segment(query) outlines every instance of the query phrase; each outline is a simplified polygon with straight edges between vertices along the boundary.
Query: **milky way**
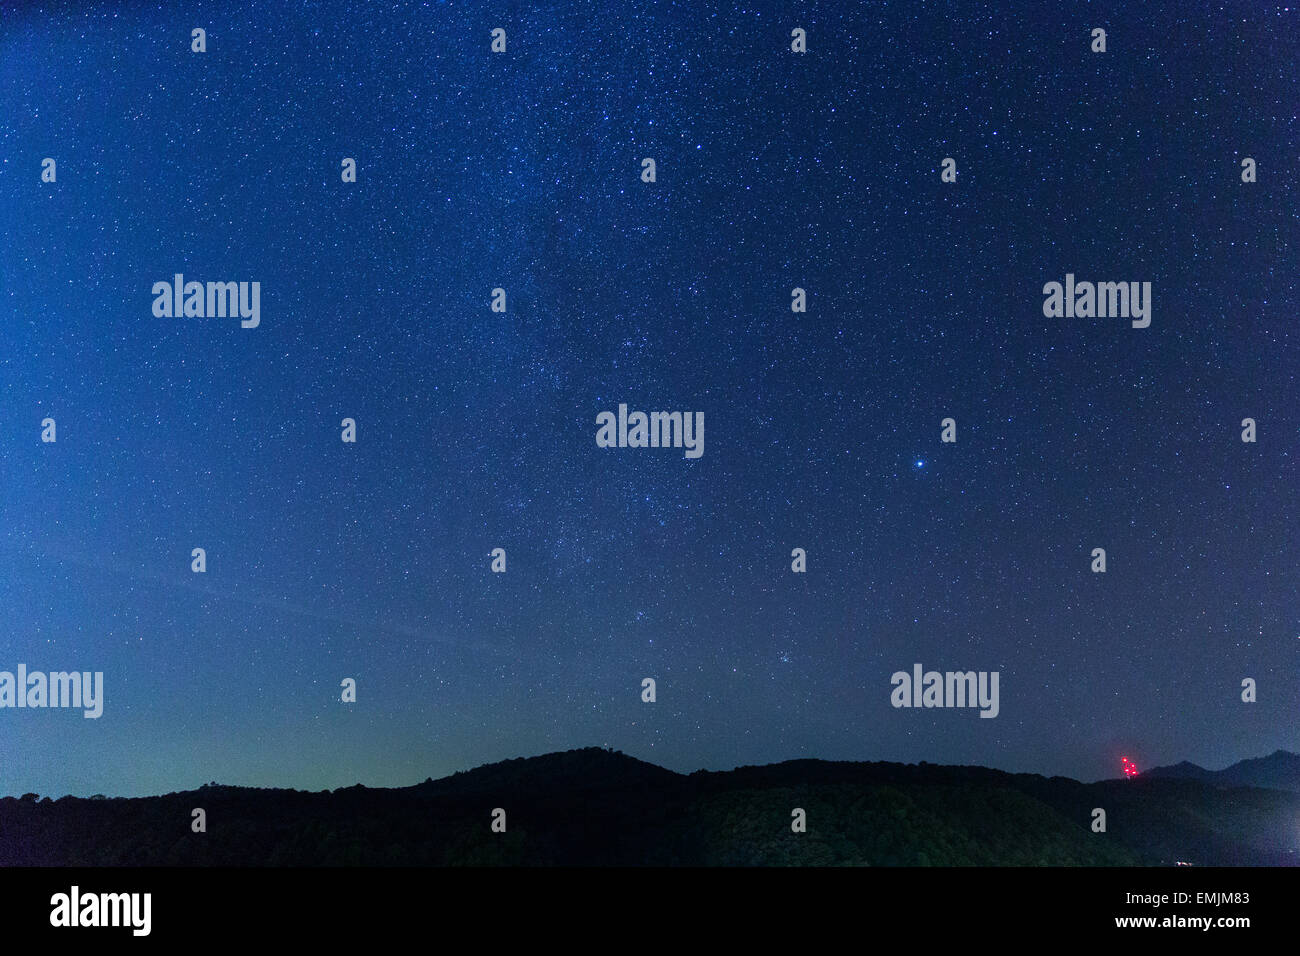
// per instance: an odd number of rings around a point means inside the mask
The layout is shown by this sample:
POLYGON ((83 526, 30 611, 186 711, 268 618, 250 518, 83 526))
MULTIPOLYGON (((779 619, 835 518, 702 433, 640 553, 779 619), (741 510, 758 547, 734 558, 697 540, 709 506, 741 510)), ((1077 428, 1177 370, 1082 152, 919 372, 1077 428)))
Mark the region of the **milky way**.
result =
POLYGON ((809 757, 967 763, 1085 778, 1119 775, 1121 753, 1145 767, 1188 759, 1212 767, 1296 745, 1300 412, 1297 354, 1297 10, 1278 6, 966 4, 673 4, 239 3, 0 6, 0 669, 103 671, 104 713, 0 710, 0 793, 150 794, 218 782, 264 786, 403 785, 504 758, 598 744, 682 771, 809 757), (914 666, 1001 673, 999 715, 891 707, 889 675, 914 666), (596 415, 621 405, 703 413, 706 451, 598 447, 596 415), (151 287, 180 273, 199 281, 259 281, 261 321, 153 315, 151 287), (1044 286, 1065 278, 1151 282, 1152 322, 1044 314, 1044 286), (190 52, 192 28, 207 30, 207 52, 190 52), (342 679, 357 680, 357 703, 340 702, 342 679), (1107 29, 1107 52, 1091 52, 1092 28, 1107 29), (1242 679, 1258 682, 1258 703, 1241 702, 1242 679), (1258 182, 1242 183, 1242 158, 1258 162, 1258 182), (507 30, 506 53, 489 50, 494 27, 507 30), (807 30, 807 53, 791 52, 793 28, 807 30), (1107 572, 1090 571, 1092 549, 1106 549, 1107 572), (41 182, 43 158, 57 159, 57 181, 41 182), (1258 442, 1240 440, 1245 417, 1258 422, 1258 442), (356 420, 356 443, 340 441, 342 419, 356 420), (45 418, 57 420, 57 443, 40 441, 45 418))

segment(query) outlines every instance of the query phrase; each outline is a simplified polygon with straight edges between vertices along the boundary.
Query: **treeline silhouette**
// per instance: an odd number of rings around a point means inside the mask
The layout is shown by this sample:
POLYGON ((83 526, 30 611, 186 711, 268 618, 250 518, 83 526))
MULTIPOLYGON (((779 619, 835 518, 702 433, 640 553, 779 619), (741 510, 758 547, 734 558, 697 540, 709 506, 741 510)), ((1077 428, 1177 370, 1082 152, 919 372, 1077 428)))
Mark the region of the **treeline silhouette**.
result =
POLYGON ((321 792, 217 786, 147 798, 0 798, 0 864, 21 866, 218 865, 252 866, 517 865, 925 866, 1218 865, 1295 865, 1300 794, 1264 789, 1226 789, 1187 779, 1138 778, 1094 783, 969 767, 802 760, 724 772, 675 773, 614 751, 590 748, 502 762, 404 789, 347 788, 321 792), (506 811, 506 833, 491 832, 491 813, 498 806, 506 811), (192 809, 206 810, 207 833, 191 832, 192 809), (1094 807, 1106 810, 1106 833, 1091 831, 1094 807), (807 832, 791 832, 793 809, 806 811, 807 832))

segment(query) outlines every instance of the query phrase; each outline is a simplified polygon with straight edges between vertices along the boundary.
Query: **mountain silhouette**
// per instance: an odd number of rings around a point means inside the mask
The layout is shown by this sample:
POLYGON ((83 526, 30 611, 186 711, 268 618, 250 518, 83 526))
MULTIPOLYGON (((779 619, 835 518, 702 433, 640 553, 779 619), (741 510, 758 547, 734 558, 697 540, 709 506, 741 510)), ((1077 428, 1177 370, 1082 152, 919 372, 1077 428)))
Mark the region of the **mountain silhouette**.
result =
POLYGON ((554 791, 578 794, 591 789, 648 789, 682 779, 680 774, 616 751, 599 748, 585 748, 527 758, 516 758, 482 766, 435 781, 428 780, 420 786, 429 794, 448 795, 483 793, 531 794, 554 791))
POLYGON ((1145 776, 1196 780, 1216 787, 1256 787, 1290 791, 1300 794, 1300 755, 1279 749, 1269 756, 1242 760, 1222 770, 1212 771, 1186 761, 1170 766, 1156 768, 1147 772, 1145 776))
MULTIPOLYGON (((889 865, 1110 866, 1193 864, 1295 865, 1297 861, 1300 793, 1253 787, 1226 788, 1182 775, 1152 775, 1093 783, 972 767, 796 760, 772 765, 680 774, 614 751, 589 748, 495 763, 402 789, 351 787, 319 792, 206 785, 196 790, 144 798, 0 798, 0 865, 37 866, 92 865, 276 866, 403 865, 430 866, 524 865, 613 866, 889 865), (196 807, 206 813, 206 833, 190 829, 196 807), (1092 831, 1095 809, 1106 811, 1106 832, 1092 831), (505 810, 506 832, 494 832, 491 825, 496 810, 505 810), (806 832, 792 831, 797 809, 805 812, 806 832)), ((1267 769, 1282 762, 1264 757, 1267 769)))

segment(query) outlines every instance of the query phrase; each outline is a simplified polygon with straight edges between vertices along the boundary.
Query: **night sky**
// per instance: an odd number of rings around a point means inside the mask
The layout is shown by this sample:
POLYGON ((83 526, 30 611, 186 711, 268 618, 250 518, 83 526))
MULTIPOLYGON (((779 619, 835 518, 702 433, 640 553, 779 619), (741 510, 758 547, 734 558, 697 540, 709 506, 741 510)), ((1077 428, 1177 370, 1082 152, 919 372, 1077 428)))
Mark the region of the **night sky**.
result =
POLYGON ((219 783, 286 787, 401 786, 497 760, 595 744, 684 771, 807 758, 974 764, 1090 780, 1186 759, 1211 767, 1300 745, 1300 561, 1299 12, 1271 4, 572 3, 223 3, 17 4, 0 0, 0 669, 103 671, 105 711, 0 709, 0 793, 144 795, 219 783), (1000 713, 891 707, 891 673, 924 668, 1000 672, 1000 713), (596 415, 628 408, 704 412, 705 451, 596 447, 596 415), (1043 284, 1077 280, 1152 282, 1151 327, 1116 318, 1045 318, 1043 284), (154 317, 152 284, 188 280, 261 282, 261 320, 154 317), (808 53, 790 51, 792 28, 807 29, 808 53), (1258 183, 1241 182, 1241 158, 1257 160, 1258 183), (207 53, 190 52, 192 28, 207 29, 207 53), (1107 29, 1107 53, 1090 52, 1092 28, 1107 29), (340 681, 357 679, 357 703, 340 702, 340 681), (807 574, 790 571, 794 547, 808 550, 807 574), (507 30, 507 52, 490 53, 492 28, 507 30), (1244 677, 1258 681, 1258 703, 1240 701, 1244 677), (957 420, 957 443, 940 443, 943 418, 957 420), (807 313, 791 312, 792 288, 807 289, 807 313), (190 572, 194 547, 207 549, 207 573, 190 572), (1091 573, 1092 548, 1106 549, 1107 573, 1091 573), (1240 440, 1244 417, 1258 421, 1258 443, 1240 440), (342 158, 357 159, 357 182, 341 182, 342 158), (940 182, 943 158, 957 160, 957 182, 940 182), (641 702, 642 678, 657 680, 657 702, 641 702), (340 441, 344 417, 357 420, 356 444, 340 441), (507 550, 507 573, 490 572, 495 547, 507 550), (45 417, 57 420, 57 443, 40 441, 45 417), (41 182, 43 158, 57 160, 57 182, 41 182), (493 288, 507 290, 507 312, 490 310, 493 288))

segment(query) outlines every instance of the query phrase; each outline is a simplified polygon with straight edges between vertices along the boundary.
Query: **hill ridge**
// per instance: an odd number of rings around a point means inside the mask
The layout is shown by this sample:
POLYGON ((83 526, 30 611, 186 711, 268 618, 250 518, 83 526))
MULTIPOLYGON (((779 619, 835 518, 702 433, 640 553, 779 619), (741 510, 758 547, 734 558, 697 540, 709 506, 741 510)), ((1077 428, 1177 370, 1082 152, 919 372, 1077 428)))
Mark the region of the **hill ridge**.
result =
POLYGON ((155 797, 107 799, 0 799, 0 865, 185 865, 189 866, 450 865, 1160 865, 1179 861, 1223 865, 1295 865, 1300 844, 1293 822, 1300 816, 1300 794, 1268 789, 1224 789, 1197 780, 1156 776, 1083 783, 1077 780, 969 766, 794 759, 783 763, 680 774, 610 749, 580 748, 497 762, 403 788, 348 787, 316 792, 213 786, 155 797), (206 833, 191 830, 194 809, 204 809, 206 833), (1092 830, 1097 808, 1106 812, 1106 830, 1092 830), (504 811, 505 832, 490 828, 497 811, 504 811), (798 810, 804 811, 806 831, 791 828, 798 810))

